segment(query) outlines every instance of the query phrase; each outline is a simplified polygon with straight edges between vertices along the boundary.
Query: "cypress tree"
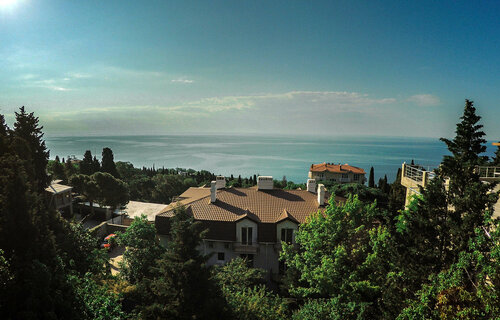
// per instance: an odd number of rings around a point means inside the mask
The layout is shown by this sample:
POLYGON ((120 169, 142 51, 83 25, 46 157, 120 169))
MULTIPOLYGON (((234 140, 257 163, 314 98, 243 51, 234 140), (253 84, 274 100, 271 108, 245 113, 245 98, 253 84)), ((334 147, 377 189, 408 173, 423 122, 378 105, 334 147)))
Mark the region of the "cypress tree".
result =
POLYGON ((101 166, 99 161, 96 157, 95 155, 94 155, 92 163, 92 173, 95 173, 100 171, 101 170, 101 166))
POLYGON ((80 163, 80 173, 86 175, 90 175, 94 173, 93 170, 93 160, 92 155, 90 150, 87 150, 84 155, 83 159, 80 163))
POLYGON ((373 188, 375 187, 374 176, 374 169, 372 166, 370 169, 369 178, 368 187, 373 188))
MULTIPOLYGON (((112 151, 111 149, 106 147, 107 148, 103 148, 102 154, 102 158, 101 171, 110 174, 116 178, 120 178, 118 173, 116 167, 114 160, 114 156, 112 151)), ((149 169, 148 172, 149 174, 149 169)))

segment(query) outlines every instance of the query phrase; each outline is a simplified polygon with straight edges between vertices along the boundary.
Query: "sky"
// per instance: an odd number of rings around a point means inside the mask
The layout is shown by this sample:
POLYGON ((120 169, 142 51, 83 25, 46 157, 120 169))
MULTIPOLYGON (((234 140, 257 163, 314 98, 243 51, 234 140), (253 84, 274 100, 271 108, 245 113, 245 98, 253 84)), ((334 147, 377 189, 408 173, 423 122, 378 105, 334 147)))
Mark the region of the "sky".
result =
POLYGON ((23 105, 38 116, 48 136, 184 134, 183 133, 353 135, 436 137, 453 135, 466 98, 474 100, 489 140, 500 140, 500 3, 496 1, 217 1, 114 1, 0 0, 0 111, 12 125, 15 111, 23 105))

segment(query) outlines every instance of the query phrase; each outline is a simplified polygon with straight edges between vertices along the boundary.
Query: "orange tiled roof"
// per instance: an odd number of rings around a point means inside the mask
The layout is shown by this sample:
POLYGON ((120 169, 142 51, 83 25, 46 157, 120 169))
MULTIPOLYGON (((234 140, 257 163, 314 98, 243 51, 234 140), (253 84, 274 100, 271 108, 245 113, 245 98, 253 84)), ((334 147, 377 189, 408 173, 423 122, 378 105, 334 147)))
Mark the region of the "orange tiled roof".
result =
MULTIPOLYGON (((302 224, 310 214, 318 211, 317 194, 309 192, 305 190, 283 190, 279 189, 267 190, 258 190, 254 188, 230 188, 217 190, 217 199, 215 203, 210 203, 210 193, 205 197, 196 200, 186 204, 196 220, 201 220, 235 222, 247 216, 258 222, 265 223, 275 223, 288 217, 302 224)), ((158 215, 158 217, 172 217, 175 204, 171 204, 168 208, 158 215)), ((325 203, 327 203, 329 195, 325 195, 325 203)))
POLYGON ((366 174, 366 172, 361 168, 344 164, 323 163, 321 164, 312 164, 310 168, 311 173, 312 172, 324 172, 326 171, 334 173, 349 173, 351 172, 357 174, 366 174))

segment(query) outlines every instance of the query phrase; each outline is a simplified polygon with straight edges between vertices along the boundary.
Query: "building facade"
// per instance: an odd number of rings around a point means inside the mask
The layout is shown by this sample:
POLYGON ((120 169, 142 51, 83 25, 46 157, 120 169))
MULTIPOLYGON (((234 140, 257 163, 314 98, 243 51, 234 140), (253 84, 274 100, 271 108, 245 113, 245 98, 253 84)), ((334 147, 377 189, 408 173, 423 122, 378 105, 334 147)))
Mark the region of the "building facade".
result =
POLYGON ((321 163, 323 164, 312 164, 309 171, 308 175, 309 179, 313 179, 319 182, 340 183, 357 183, 364 184, 366 180, 365 176, 366 172, 361 168, 352 166, 345 164, 321 163))
POLYGON ((167 242, 171 219, 176 205, 184 205, 187 211, 209 231, 198 249, 203 253, 210 255, 209 265, 223 264, 237 257, 245 258, 251 266, 268 270, 270 276, 279 274, 280 270, 279 255, 281 248, 281 242, 294 243, 295 239, 295 234, 300 224, 305 222, 308 216, 318 211, 323 211, 328 202, 328 196, 323 185, 319 185, 317 189, 313 192, 305 190, 289 190, 273 189, 271 182, 273 177, 259 177, 257 187, 247 188, 225 188, 225 183, 212 182, 211 188, 191 188, 181 195, 178 202, 170 205, 168 209, 156 216, 155 224, 162 243, 167 242))

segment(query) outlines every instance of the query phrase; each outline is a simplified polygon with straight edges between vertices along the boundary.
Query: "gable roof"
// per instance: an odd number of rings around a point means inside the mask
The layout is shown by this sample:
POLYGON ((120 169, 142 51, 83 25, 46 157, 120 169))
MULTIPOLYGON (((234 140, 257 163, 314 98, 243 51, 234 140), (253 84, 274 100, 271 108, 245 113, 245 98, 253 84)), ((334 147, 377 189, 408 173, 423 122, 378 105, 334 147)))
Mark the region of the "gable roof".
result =
MULTIPOLYGON (((230 188, 217 190, 217 199, 215 203, 210 203, 210 190, 208 190, 207 196, 196 200, 189 200, 187 204, 182 201, 177 202, 182 205, 186 205, 192 213, 195 219, 200 220, 234 222, 246 217, 264 223, 275 223, 283 217, 293 219, 299 223, 303 223, 309 215, 325 208, 318 208, 317 198, 317 194, 309 192, 305 190, 283 190, 279 189, 267 190, 258 190, 254 188, 230 188)), ((161 213, 157 215, 157 219, 163 217, 172 217, 176 202, 161 213)), ((325 197, 326 199, 330 196, 326 193, 325 197)))
POLYGON ((324 171, 335 173, 347 173, 362 174, 366 174, 366 172, 361 168, 344 164, 323 163, 321 164, 312 164, 310 168, 311 173, 312 172, 326 172, 324 171))
POLYGON ((44 190, 46 191, 53 194, 57 194, 66 192, 71 191, 73 187, 57 183, 54 183, 50 185, 44 190))
POLYGON ((277 218, 276 222, 280 222, 284 220, 288 219, 296 223, 298 223, 298 221, 290 214, 289 213, 286 209, 284 209, 280 216, 277 218))

